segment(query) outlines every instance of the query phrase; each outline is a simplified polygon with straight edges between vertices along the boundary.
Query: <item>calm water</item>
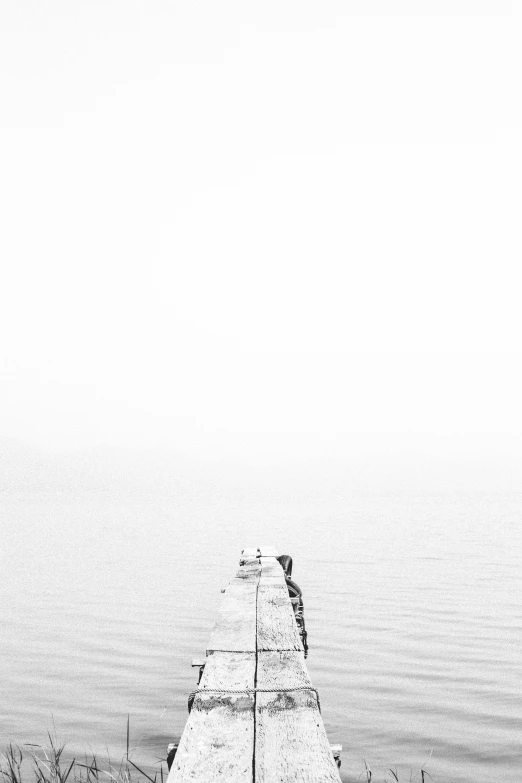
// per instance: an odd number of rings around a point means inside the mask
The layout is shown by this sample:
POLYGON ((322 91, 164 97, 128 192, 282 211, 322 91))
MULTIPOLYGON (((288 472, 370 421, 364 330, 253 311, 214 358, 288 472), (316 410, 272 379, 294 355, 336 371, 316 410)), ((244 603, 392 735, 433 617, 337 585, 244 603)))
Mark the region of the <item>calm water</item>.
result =
POLYGON ((298 486, 233 491, 187 483, 175 491, 118 497, 108 494, 3 497, 0 503, 2 521, 1 560, 2 599, 0 741, 39 742, 53 722, 72 753, 107 748, 116 758, 123 753, 127 713, 131 715, 131 741, 135 763, 152 764, 165 754, 166 745, 181 734, 187 715, 186 696, 196 682, 190 659, 203 654, 224 585, 234 572, 242 545, 272 544, 294 558, 294 578, 303 590, 310 644, 309 671, 320 692, 324 720, 331 742, 343 742, 343 780, 354 782, 368 760, 378 782, 390 766, 407 778, 429 759, 426 769, 441 783, 490 783, 521 779, 522 650, 522 498, 518 496, 358 496, 298 486))

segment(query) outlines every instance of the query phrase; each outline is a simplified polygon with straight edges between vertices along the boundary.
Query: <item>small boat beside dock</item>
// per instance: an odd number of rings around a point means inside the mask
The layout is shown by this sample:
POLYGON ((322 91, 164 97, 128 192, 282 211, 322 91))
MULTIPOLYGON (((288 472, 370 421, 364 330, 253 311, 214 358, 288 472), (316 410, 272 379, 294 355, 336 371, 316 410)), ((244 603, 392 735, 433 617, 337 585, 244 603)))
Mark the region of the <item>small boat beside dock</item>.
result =
POLYGON ((339 783, 340 746, 330 746, 321 716, 319 696, 310 679, 305 662, 306 634, 299 595, 295 596, 295 584, 291 580, 291 558, 280 557, 271 546, 242 550, 239 569, 226 587, 215 626, 211 634, 204 659, 194 662, 200 671, 198 685, 189 702, 189 716, 178 746, 169 746, 169 775, 167 783, 211 783, 218 780, 233 783, 280 783, 284 781, 305 781, 309 783, 339 783))

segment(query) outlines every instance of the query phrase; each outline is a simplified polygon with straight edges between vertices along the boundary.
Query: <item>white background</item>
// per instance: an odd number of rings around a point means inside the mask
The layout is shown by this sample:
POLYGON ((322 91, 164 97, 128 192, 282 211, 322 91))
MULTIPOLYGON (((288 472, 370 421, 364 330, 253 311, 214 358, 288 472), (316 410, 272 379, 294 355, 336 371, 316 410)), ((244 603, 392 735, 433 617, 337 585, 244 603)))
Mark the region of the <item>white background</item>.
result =
POLYGON ((482 463, 473 481, 478 485, 495 472, 516 486, 522 449, 520 344, 521 4, 502 1, 402 2, 180 2, 124 0, 43 2, 4 0, 0 12, 1 219, 0 364, 0 435, 7 453, 25 448, 51 451, 124 448, 269 462, 305 456, 319 460, 401 457, 443 460, 451 471, 482 463))

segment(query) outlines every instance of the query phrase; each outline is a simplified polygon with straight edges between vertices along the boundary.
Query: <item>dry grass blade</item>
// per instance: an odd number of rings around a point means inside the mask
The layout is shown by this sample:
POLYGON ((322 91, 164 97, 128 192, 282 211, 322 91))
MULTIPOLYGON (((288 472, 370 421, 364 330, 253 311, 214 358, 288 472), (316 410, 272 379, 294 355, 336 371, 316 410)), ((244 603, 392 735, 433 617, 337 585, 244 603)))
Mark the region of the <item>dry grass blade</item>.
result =
POLYGON ((152 783, 156 783, 156 775, 153 780, 153 778, 152 778, 139 767, 133 761, 129 759, 129 763, 134 767, 152 783))
MULTIPOLYGON (((96 756, 93 754, 90 764, 86 756, 85 764, 76 761, 76 766, 82 769, 87 769, 86 779, 85 777, 86 783, 92 783, 92 780, 98 781, 99 768, 98 769, 96 756)), ((83 779, 80 772, 80 779, 79 783, 82 783, 83 779)))
POLYGON ((30 743, 24 753, 21 747, 12 743, 0 755, 0 783, 97 783, 108 779, 109 783, 165 783, 162 764, 159 773, 148 774, 130 759, 130 715, 127 719, 125 752, 119 765, 113 765, 107 748, 107 758, 100 763, 94 752, 91 756, 85 755, 84 761, 79 761, 75 758, 65 759, 65 744, 58 741, 55 734, 48 733, 48 742, 44 744, 30 743), (134 771, 139 771, 139 777, 134 771))
POLYGON ((73 758, 67 771, 63 777, 61 778, 62 782, 62 783, 66 783, 67 780, 72 769, 74 768, 75 764, 75 758, 73 758))
POLYGON ((0 756, 1 763, 0 770, 4 783, 21 783, 22 779, 21 769, 23 758, 23 753, 19 746, 17 746, 10 744, 7 749, 6 753, 0 756), (7 768, 4 767, 4 762, 7 766, 7 768))
MULTIPOLYGON (((55 735, 48 733, 49 742, 47 746, 31 743, 24 744, 25 754, 21 747, 12 743, 0 755, 0 783, 101 783, 104 779, 111 783, 166 783, 163 767, 164 758, 157 758, 156 762, 161 764, 159 771, 152 777, 130 759, 130 715, 128 715, 126 725, 126 743, 125 752, 119 765, 112 765, 108 748, 106 757, 100 763, 94 752, 89 756, 85 755, 85 764, 74 759, 66 762, 63 760, 65 744, 58 742, 55 735), (139 778, 133 770, 138 770, 139 778)), ((409 769, 409 783, 426 783, 434 778, 424 769, 431 757, 431 752, 429 759, 423 763, 419 773, 409 769)), ((362 759, 365 770, 359 774, 357 781, 368 783, 378 783, 366 759, 362 759)), ((387 773, 392 777, 378 778, 386 783, 400 783, 397 769, 388 768, 387 773)), ((403 783, 406 778, 402 776, 403 783)))

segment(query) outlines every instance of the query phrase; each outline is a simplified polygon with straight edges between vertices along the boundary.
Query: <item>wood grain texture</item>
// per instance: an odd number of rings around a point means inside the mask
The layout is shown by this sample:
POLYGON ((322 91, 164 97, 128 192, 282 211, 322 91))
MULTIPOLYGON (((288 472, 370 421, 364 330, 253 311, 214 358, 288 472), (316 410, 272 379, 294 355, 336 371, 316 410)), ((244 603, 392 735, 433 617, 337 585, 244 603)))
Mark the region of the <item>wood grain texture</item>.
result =
POLYGON ((232 579, 226 588, 218 614, 217 620, 211 635, 207 648, 207 653, 211 651, 256 652, 256 603, 259 574, 256 572, 251 575, 232 579))
POLYGON ((261 581, 258 588, 257 597, 257 651, 263 650, 274 651, 295 650, 299 651, 303 650, 286 585, 283 578, 282 583, 278 581, 261 581))
POLYGON ((278 561, 274 558, 260 558, 260 584, 271 584, 276 583, 284 586, 286 583, 284 572, 278 561))
POLYGON ((232 581, 235 579, 244 579, 258 583, 257 582, 261 574, 261 566, 258 560, 255 559, 247 561, 239 568, 234 577, 232 581))
POLYGON ((257 644, 258 650, 303 650, 289 596, 283 569, 275 558, 261 559, 257 606, 257 644))
MULTIPOLYGON (((251 783, 253 776, 254 728, 254 696, 244 694, 209 694, 197 694, 168 777, 168 783, 211 783, 218 780, 234 783, 251 783)), ((256 653, 215 652, 208 656, 204 674, 199 687, 203 689, 252 689, 254 685, 256 662, 256 653)))
POLYGON ((286 688, 292 687, 313 686, 305 664, 304 653, 300 651, 259 651, 257 658, 257 687, 274 689, 279 687, 286 688))
MULTIPOLYGON (((256 693, 255 774, 255 783, 277 783, 295 781, 302 783, 339 783, 340 777, 335 763, 317 704, 315 693, 311 691, 256 693)), ((257 688, 273 689, 311 685, 302 653, 266 651, 257 653, 257 688)))

